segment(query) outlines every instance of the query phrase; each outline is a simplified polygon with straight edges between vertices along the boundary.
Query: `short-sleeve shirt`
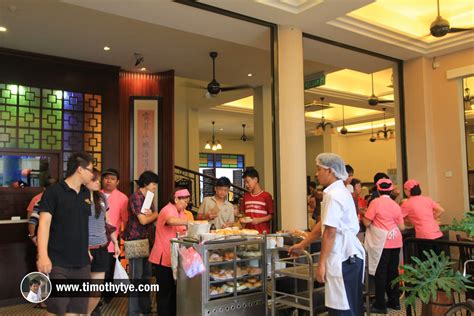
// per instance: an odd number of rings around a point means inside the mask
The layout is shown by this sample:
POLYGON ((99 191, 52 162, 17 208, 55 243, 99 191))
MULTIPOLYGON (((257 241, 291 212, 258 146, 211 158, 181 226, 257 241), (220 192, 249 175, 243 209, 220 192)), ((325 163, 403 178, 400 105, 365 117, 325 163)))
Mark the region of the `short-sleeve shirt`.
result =
POLYGON ((327 226, 336 228, 336 235, 332 252, 340 253, 342 262, 346 260, 351 256, 356 255, 361 259, 365 259, 365 253, 360 242, 356 237, 359 231, 359 223, 356 212, 353 198, 351 194, 345 186, 342 180, 337 180, 328 186, 323 192, 323 199, 321 203, 321 212, 322 234, 327 226), (347 234, 351 236, 343 236, 347 234))
MULTIPOLYGON (((128 220, 128 197, 117 189, 116 189, 109 194, 104 194, 107 198, 108 210, 107 212, 109 223, 118 229, 113 234, 117 235, 121 228, 122 224, 125 224, 128 220)), ((110 243, 108 247, 108 252, 114 253, 114 243, 110 243)))
MULTIPOLYGON (((246 214, 244 215, 253 218, 259 218, 274 214, 273 213, 273 202, 271 194, 265 191, 261 191, 260 193, 254 195, 248 192, 244 194, 243 201, 241 205, 241 210, 246 214)), ((265 232, 270 233, 270 222, 266 221, 255 225, 251 224, 246 224, 246 228, 251 229, 255 229, 261 233, 265 232)))
POLYGON ((399 205, 391 199, 389 195, 382 195, 371 202, 365 215, 367 219, 371 220, 373 225, 384 230, 389 231, 384 246, 385 249, 401 248, 403 243, 402 239, 402 235, 398 227, 399 224, 403 224, 403 219, 401 209, 399 205))
MULTIPOLYGON (((141 208, 144 202, 145 197, 139 189, 130 196, 128 206, 128 218, 123 235, 125 240, 130 240, 149 239, 152 243, 154 234, 153 229, 153 223, 143 225, 139 222, 138 215, 142 214, 141 212, 141 208)), ((150 208, 153 212, 155 209, 153 202, 150 208)))
POLYGON ((222 228, 223 224, 229 222, 234 223, 234 215, 233 206, 230 202, 226 200, 223 204, 219 206, 214 196, 210 197, 205 197, 202 202, 199 209, 199 214, 203 215, 207 215, 209 213, 213 213, 218 215, 213 221, 209 221, 215 225, 216 229, 222 228))
POLYGON ((172 203, 168 203, 165 207, 161 209, 157 221, 155 239, 154 245, 150 254, 149 261, 153 263, 168 267, 172 266, 171 265, 171 244, 170 240, 176 237, 177 232, 186 232, 186 226, 172 226, 166 224, 167 220, 171 217, 186 219, 186 215, 183 210, 181 213, 177 209, 172 203))
POLYGON ((66 268, 80 268, 90 264, 88 252, 88 238, 89 234, 88 223, 88 218, 91 212, 91 207, 90 191, 83 185, 78 193, 73 189, 63 180, 58 183, 48 188, 44 193, 41 200, 39 208, 39 212, 49 212, 52 216, 48 246, 48 255, 54 266, 58 266, 66 268))
POLYGON ((438 205, 431 198, 424 196, 418 195, 420 196, 412 196, 407 200, 403 203, 401 208, 403 217, 407 217, 414 226, 416 235, 416 238, 433 239, 440 238, 443 234, 440 230, 439 225, 435 219, 433 210, 438 205))
POLYGON ((106 219, 105 214, 108 208, 107 203, 105 197, 101 193, 101 211, 98 217, 96 217, 95 202, 91 203, 91 213, 89 217, 89 246, 96 246, 103 245, 107 243, 107 237, 106 233, 105 224, 106 219))

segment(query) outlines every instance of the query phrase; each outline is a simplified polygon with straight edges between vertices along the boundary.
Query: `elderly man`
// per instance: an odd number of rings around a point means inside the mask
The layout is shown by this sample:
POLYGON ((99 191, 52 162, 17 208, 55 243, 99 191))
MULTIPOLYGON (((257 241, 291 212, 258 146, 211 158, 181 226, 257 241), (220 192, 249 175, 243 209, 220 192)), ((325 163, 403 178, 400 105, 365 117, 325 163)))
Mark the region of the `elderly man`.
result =
POLYGON ((362 288, 365 253, 362 245, 356 236, 359 231, 359 222, 356 213, 354 202, 350 193, 346 188, 343 181, 348 177, 344 163, 340 156, 330 153, 322 153, 316 157, 317 170, 316 176, 320 184, 324 186, 323 199, 321 206, 321 221, 316 224, 307 238, 288 249, 291 255, 296 250, 304 249, 322 235, 322 246, 319 263, 316 272, 316 278, 318 282, 325 283, 325 303, 329 310, 329 315, 363 315, 363 305, 362 288))

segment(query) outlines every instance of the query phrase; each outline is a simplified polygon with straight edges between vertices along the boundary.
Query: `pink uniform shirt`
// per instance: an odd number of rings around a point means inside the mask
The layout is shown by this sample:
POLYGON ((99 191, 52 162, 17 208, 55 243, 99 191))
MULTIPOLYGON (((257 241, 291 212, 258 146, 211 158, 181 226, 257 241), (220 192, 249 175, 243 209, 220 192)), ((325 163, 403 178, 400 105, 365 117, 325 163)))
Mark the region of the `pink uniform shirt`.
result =
MULTIPOLYGON (((122 224, 126 223, 128 219, 128 209, 127 211, 128 204, 128 200, 127 196, 123 193, 116 189, 110 193, 107 198, 108 209, 107 214, 109 223, 118 229, 114 233, 116 237, 121 228, 122 224)), ((114 244, 110 243, 108 247, 108 252, 113 253, 114 251, 114 244)))
POLYGON ((187 219, 184 211, 180 212, 179 213, 174 204, 168 203, 165 207, 161 209, 157 220, 156 229, 155 240, 154 245, 150 254, 149 261, 155 264, 159 264, 167 267, 171 267, 171 244, 170 240, 176 237, 177 232, 186 232, 186 226, 176 226, 166 225, 167 220, 172 217, 178 218, 187 219))
POLYGON ((433 239, 440 238, 443 234, 440 230, 440 228, 434 216, 434 208, 438 205, 431 198, 424 196, 418 195, 420 196, 413 196, 411 197, 403 203, 401 208, 402 210, 403 217, 407 217, 414 226, 416 235, 416 238, 433 239))
POLYGON ((401 248, 403 243, 401 233, 398 228, 398 224, 403 224, 403 219, 400 206, 387 195, 382 195, 371 202, 365 215, 366 218, 372 221, 372 225, 390 232, 389 233, 383 247, 387 249, 401 248))

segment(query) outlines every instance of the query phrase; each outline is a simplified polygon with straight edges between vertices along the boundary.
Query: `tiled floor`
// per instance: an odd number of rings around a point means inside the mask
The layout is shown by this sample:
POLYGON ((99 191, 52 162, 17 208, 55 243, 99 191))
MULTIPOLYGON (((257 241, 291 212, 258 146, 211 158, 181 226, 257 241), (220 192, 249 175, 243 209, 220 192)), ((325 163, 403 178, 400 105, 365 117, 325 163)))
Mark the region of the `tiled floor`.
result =
MULTIPOLYGON (((21 305, 9 306, 11 307, 0 308, 0 315, 3 316, 43 316, 46 310, 42 309, 33 308, 34 304, 19 304, 21 305)), ((123 297, 115 298, 110 302, 112 303, 107 304, 102 307, 102 315, 107 316, 111 316, 126 315, 128 303, 127 298, 123 297)), ((406 315, 404 310, 400 311, 389 310, 389 315, 406 315)), ((152 309, 156 310, 154 300, 152 300, 152 309)), ((420 311, 417 311, 417 315, 421 314, 420 311)), ((150 315, 156 316, 157 312, 150 315)), ((381 315, 379 314, 370 314, 373 315, 381 315)))

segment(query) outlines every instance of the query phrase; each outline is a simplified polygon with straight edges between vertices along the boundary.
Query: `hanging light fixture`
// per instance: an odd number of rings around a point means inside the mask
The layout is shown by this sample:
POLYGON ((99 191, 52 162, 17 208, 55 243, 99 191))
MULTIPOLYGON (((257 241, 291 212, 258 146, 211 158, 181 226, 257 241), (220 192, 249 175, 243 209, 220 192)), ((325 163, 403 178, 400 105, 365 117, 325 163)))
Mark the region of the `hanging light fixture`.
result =
POLYGON ((463 99, 465 108, 467 110, 474 110, 474 106, 472 104, 474 101, 474 96, 470 96, 470 90, 467 84, 467 78, 464 82, 464 84, 465 86, 463 99))
POLYGON ((222 148, 222 146, 219 140, 216 140, 215 135, 215 121, 212 121, 212 138, 206 142, 205 149, 214 151, 223 149, 222 148))
POLYGON ((317 124, 315 128, 315 134, 317 135, 321 135, 325 132, 328 127, 332 130, 334 127, 334 126, 331 122, 327 122, 325 119, 324 114, 324 97, 321 97, 320 99, 321 101, 321 105, 320 103, 321 108, 321 112, 322 114, 320 123, 317 124))
POLYGON ((241 135, 240 140, 243 140, 241 141, 245 142, 249 139, 248 138, 245 133, 245 130, 246 124, 242 124, 243 132, 242 137, 241 135))
POLYGON ((342 135, 346 135, 348 133, 348 129, 345 126, 344 108, 344 105, 342 105, 342 129, 341 127, 340 132, 342 135))
POLYGON ((371 131, 371 136, 369 140, 369 141, 373 143, 374 142, 376 141, 376 138, 374 134, 373 123, 372 121, 371 123, 371 129, 372 133, 371 131))
POLYGON ((383 129, 377 131, 377 138, 387 140, 393 137, 394 133, 394 130, 390 129, 387 128, 385 121, 386 112, 386 108, 383 108, 384 114, 384 122, 383 129))

